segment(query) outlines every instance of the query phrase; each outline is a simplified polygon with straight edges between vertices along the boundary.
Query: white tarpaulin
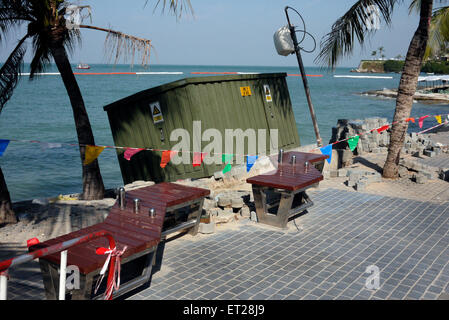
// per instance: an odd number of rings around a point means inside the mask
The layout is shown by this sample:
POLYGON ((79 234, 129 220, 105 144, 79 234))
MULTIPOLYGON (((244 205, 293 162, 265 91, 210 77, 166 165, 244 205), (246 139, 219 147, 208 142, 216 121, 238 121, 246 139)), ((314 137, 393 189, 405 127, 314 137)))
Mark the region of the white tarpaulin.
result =
POLYGON ((277 51, 279 55, 286 56, 295 52, 293 41, 291 37, 290 30, 287 26, 285 26, 276 31, 273 37, 274 39, 274 43, 277 51))
POLYGON ((449 81, 449 75, 441 75, 437 76, 420 76, 418 79, 419 82, 423 82, 438 81, 449 81))

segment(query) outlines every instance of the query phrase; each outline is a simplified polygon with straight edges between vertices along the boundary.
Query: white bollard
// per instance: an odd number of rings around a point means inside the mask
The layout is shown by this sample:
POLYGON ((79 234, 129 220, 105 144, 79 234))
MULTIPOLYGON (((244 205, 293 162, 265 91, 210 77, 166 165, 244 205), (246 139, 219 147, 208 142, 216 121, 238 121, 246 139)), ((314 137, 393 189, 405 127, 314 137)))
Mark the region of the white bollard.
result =
POLYGON ((5 275, 0 275, 0 300, 7 300, 7 285, 8 277, 5 275))
POLYGON ((59 291, 59 300, 65 300, 66 279, 67 255, 67 250, 61 252, 60 259, 60 272, 59 291))

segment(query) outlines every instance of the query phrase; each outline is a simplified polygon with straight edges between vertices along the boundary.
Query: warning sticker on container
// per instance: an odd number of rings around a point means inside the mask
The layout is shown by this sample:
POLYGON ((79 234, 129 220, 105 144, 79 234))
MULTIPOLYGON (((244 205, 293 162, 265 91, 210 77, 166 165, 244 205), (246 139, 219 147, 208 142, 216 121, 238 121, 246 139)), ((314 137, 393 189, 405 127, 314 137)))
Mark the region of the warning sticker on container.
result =
POLYGON ((268 102, 272 102, 271 90, 270 89, 269 85, 264 85, 264 91, 267 103, 268 102))
POLYGON ((240 89, 242 97, 249 96, 251 96, 251 90, 249 86, 245 87, 240 87, 240 89))
POLYGON ((153 119, 153 122, 156 124, 164 121, 159 102, 155 102, 150 104, 151 111, 153 119))

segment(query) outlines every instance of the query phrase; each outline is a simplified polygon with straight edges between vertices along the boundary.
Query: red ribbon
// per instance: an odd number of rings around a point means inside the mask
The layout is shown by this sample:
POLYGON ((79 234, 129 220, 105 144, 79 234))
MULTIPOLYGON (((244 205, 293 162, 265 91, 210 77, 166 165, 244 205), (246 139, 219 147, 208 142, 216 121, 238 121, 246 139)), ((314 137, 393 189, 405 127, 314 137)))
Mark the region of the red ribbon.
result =
POLYGON ((104 300, 109 300, 112 296, 113 292, 118 290, 120 286, 120 281, 121 263, 120 258, 128 247, 126 246, 120 251, 115 248, 114 249, 98 248, 96 250, 96 254, 103 255, 108 254, 108 256, 103 267, 100 272, 100 276, 96 284, 94 293, 96 293, 103 279, 109 264, 111 260, 115 258, 115 262, 113 266, 113 274, 108 276, 108 281, 106 290, 104 296, 104 300))

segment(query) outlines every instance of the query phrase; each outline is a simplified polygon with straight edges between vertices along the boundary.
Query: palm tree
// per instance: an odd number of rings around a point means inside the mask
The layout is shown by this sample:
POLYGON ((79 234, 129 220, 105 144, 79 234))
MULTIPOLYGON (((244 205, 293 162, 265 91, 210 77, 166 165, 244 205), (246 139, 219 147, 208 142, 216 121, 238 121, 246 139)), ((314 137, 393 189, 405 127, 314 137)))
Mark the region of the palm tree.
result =
MULTIPOLYGON (((377 51, 372 51, 371 55, 373 58, 376 57, 377 55, 377 51)), ((373 59, 373 60, 374 60, 375 59, 373 59)))
MULTIPOLYGON (((112 30, 83 25, 73 28, 69 28, 65 16, 69 3, 64 0, 0 0, 0 41, 10 32, 20 26, 26 26, 26 33, 18 42, 16 46, 0 70, 0 112, 11 96, 19 80, 27 45, 26 40, 31 39, 33 47, 33 56, 30 66, 30 78, 33 79, 35 74, 43 71, 53 58, 59 71, 70 100, 76 127, 82 168, 83 188, 82 199, 89 200, 104 198, 104 187, 97 159, 88 165, 84 165, 85 150, 87 145, 95 145, 95 141, 81 92, 74 75, 68 58, 67 51, 71 52, 80 39, 80 33, 79 28, 83 27, 107 32, 106 43, 115 50, 115 62, 123 54, 131 53, 133 58, 136 52, 141 54, 143 63, 147 63, 150 53, 151 41, 112 30)), ((10 198, 3 175, 0 168, 0 222, 14 222, 15 218, 11 206, 10 198)), ((185 1, 177 0, 169 0, 170 10, 174 13, 183 10, 185 1)), ((163 11, 167 1, 163 0, 163 11)))
POLYGON ((382 46, 378 48, 379 55, 381 58, 385 56, 383 54, 384 52, 385 51, 383 46, 382 46))
MULTIPOLYGON (((413 96, 416 90, 418 77, 420 72, 429 36, 430 20, 432 16, 433 0, 412 0, 411 6, 419 7, 420 18, 418 28, 411 39, 399 85, 393 124, 391 130, 391 138, 387 158, 383 170, 383 178, 397 178, 401 151, 409 123, 403 120, 409 118, 413 103, 413 96)), ((394 8, 402 0, 359 0, 340 18, 335 22, 330 33, 326 35, 321 43, 321 50, 317 58, 319 62, 334 68, 341 57, 352 53, 355 39, 363 46, 365 38, 376 31, 366 28, 367 10, 368 6, 377 5, 384 21, 387 25, 391 25, 391 18, 394 8)))

